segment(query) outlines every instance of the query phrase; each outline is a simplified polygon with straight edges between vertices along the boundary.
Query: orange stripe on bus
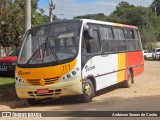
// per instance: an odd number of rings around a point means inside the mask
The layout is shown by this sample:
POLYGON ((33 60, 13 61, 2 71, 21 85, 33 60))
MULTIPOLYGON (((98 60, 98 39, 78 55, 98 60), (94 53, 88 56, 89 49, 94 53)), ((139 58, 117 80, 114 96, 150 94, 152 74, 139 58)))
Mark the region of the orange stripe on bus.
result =
POLYGON ((117 83, 120 82, 121 82, 125 79, 125 75, 126 61, 126 57, 125 53, 121 53, 119 54, 118 55, 118 70, 120 70, 117 75, 117 83))

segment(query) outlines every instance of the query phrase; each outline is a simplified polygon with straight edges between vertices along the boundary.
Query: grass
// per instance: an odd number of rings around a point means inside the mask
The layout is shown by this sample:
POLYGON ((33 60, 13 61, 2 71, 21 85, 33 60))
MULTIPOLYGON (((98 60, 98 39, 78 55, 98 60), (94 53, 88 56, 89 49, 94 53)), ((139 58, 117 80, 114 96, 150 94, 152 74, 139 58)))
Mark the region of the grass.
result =
POLYGON ((0 86, 3 85, 10 84, 11 83, 15 83, 15 79, 13 78, 6 78, 0 77, 0 86))
POLYGON ((15 79, 13 78, 8 78, 0 77, 0 102, 5 101, 17 100, 18 99, 16 94, 15 87, 15 79))

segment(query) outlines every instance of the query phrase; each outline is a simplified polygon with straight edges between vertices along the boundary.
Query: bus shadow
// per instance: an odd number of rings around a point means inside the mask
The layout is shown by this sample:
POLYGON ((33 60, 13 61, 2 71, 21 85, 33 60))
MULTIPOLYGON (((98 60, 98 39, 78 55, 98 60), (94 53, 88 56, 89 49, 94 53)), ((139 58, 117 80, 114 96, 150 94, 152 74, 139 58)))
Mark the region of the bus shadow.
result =
POLYGON ((100 96, 107 93, 111 92, 120 88, 123 88, 121 87, 122 85, 121 84, 123 83, 119 83, 111 86, 110 86, 98 91, 97 93, 96 91, 96 97, 100 96))

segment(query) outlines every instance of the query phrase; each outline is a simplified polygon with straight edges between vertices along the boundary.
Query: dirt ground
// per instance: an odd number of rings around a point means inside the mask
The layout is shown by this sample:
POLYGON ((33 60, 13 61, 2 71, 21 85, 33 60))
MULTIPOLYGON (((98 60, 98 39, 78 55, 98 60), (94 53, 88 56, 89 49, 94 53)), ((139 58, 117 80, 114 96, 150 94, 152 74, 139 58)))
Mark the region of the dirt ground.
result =
MULTIPOLYGON (((54 111, 58 110, 63 111, 61 110, 78 111, 92 110, 95 111, 146 111, 160 111, 160 61, 145 61, 145 69, 144 73, 137 77, 135 77, 135 83, 130 87, 132 88, 121 88, 113 87, 102 90, 98 92, 96 97, 94 98, 92 102, 88 103, 80 103, 76 101, 76 102, 70 99, 64 99, 53 101, 47 102, 40 105, 35 106, 31 106, 24 100, 17 101, 11 102, 6 102, 0 103, 0 111, 6 110, 21 111, 54 111)), ((146 120, 151 120, 151 118, 146 118, 146 120)), ((138 119, 141 120, 141 118, 138 119)), ((154 120, 156 119, 155 117, 154 120)))

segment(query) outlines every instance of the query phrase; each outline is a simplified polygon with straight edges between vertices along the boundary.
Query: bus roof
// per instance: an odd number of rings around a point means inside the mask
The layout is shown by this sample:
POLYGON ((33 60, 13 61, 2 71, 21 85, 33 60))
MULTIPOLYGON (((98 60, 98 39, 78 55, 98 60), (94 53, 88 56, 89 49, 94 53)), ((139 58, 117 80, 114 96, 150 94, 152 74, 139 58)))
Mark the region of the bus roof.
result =
POLYGON ((120 27, 131 28, 138 29, 138 27, 130 25, 123 24, 110 22, 101 21, 97 20, 85 19, 80 19, 85 23, 89 23, 87 22, 92 23, 100 24, 107 25, 116 26, 120 27))
POLYGON ((110 22, 101 21, 97 20, 85 19, 71 19, 69 20, 57 20, 53 22, 49 22, 35 27, 34 27, 30 29, 35 29, 46 25, 50 25, 54 23, 57 23, 70 22, 83 21, 83 23, 89 23, 87 22, 92 23, 105 25, 116 26, 120 27, 131 28, 138 29, 138 27, 130 25, 123 24, 110 22))

